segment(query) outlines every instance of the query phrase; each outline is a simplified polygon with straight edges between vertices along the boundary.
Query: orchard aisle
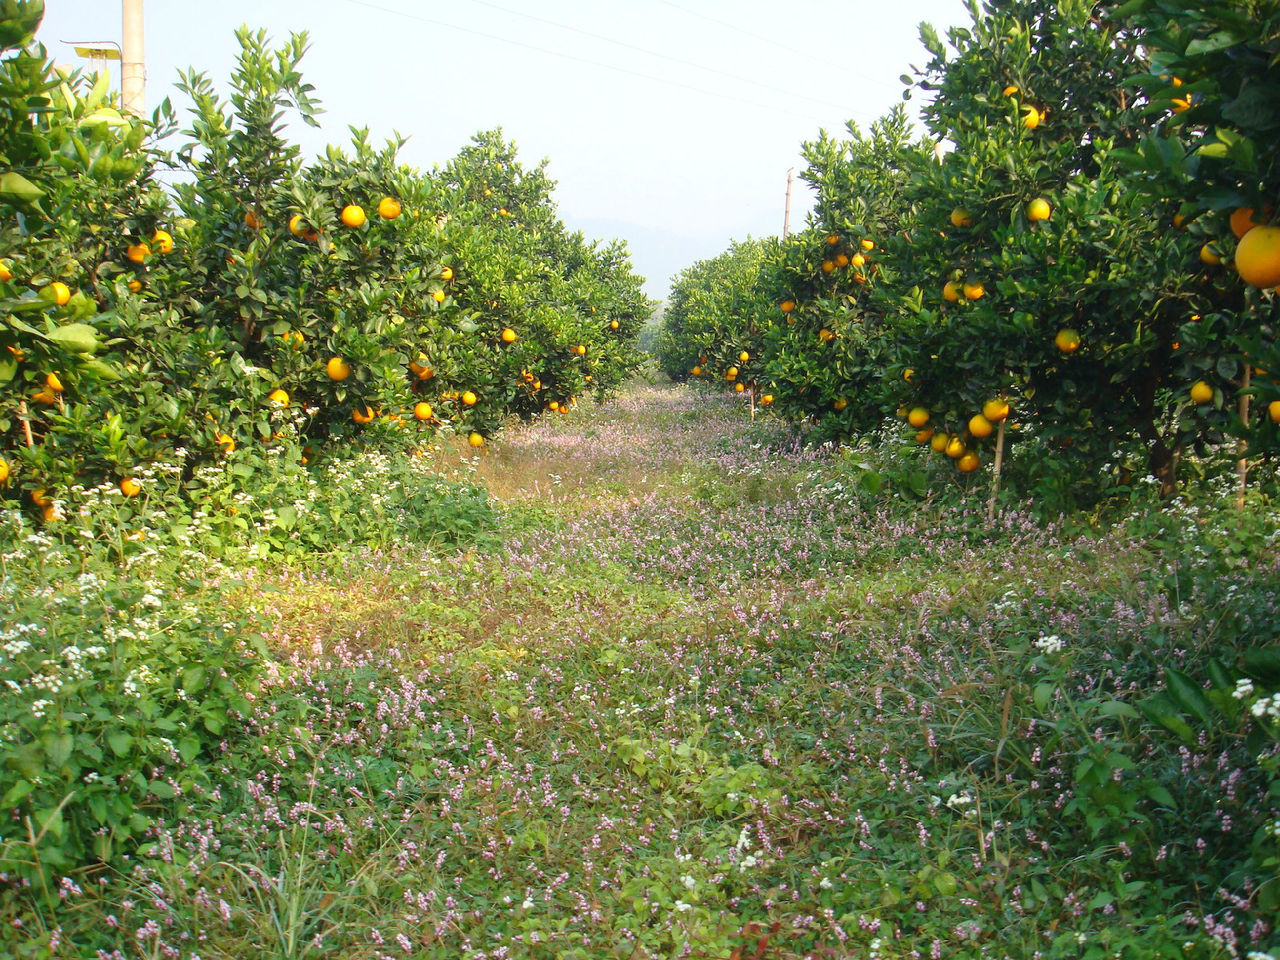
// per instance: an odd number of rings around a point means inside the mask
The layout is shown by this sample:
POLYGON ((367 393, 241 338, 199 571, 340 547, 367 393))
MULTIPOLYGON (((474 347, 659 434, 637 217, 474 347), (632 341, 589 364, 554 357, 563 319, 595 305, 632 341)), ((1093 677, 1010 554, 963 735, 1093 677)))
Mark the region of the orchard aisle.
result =
MULTIPOLYGON (((1095 543, 1010 512, 996 531, 972 517, 861 492, 865 456, 801 449, 785 427, 749 419, 740 404, 676 387, 634 384, 615 402, 510 431, 473 468, 504 507, 491 544, 448 555, 417 548, 360 553, 320 571, 259 581, 255 602, 274 619, 270 644, 283 660, 185 817, 156 830, 163 857, 111 907, 122 947, 141 942, 157 956, 320 958, 879 957, 1080 956, 1080 942, 1209 943, 1209 933, 1169 913, 1164 894, 1238 841, 1203 829, 1201 866, 1158 859, 1134 818, 1155 813, 1137 805, 1090 837, 1066 766, 1076 756, 1122 757, 1127 747, 1097 737, 1110 723, 1080 698, 1075 723, 1031 688, 1037 680, 1119 697, 1163 642, 1191 647, 1198 615, 1174 612, 1148 579, 1164 569, 1134 540, 1115 534, 1095 543)), ((1180 771, 1174 744, 1130 784, 1137 797, 1176 785, 1251 830, 1266 810, 1255 776, 1238 777, 1229 798, 1211 788, 1231 767, 1193 747, 1180 771)), ((1238 581, 1236 603, 1263 601, 1238 581)))

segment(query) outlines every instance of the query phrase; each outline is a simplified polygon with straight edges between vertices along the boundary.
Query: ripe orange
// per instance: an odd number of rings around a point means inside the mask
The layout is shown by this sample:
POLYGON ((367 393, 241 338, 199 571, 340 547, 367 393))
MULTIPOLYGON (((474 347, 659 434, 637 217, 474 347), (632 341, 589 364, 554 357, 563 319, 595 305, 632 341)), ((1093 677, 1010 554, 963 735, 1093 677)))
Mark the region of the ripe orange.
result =
POLYGON ((1051 214, 1051 208, 1049 203, 1042 198, 1036 198, 1028 204, 1026 211, 1027 219, 1032 222, 1047 220, 1051 214))
POLYGON ((1024 115, 1022 121, 1022 125, 1025 129, 1030 130, 1036 129, 1044 120, 1044 114, 1036 109, 1034 106, 1028 106, 1024 108, 1024 115))
POLYGON ((913 368, 908 368, 904 371, 903 376, 903 380, 911 384, 914 372, 913 368))
POLYGON ((844 253, 840 253, 835 260, 836 267, 845 267, 849 265, 850 259, 848 255, 844 253))
POLYGON ((365 224, 367 218, 365 212, 359 205, 349 204, 341 212, 340 217, 344 225, 350 228, 358 228, 365 224))
POLYGON ((957 461, 956 465, 958 470, 965 473, 972 472, 978 468, 980 464, 979 458, 976 452, 970 451, 966 451, 957 461))
POLYGON ((132 262, 142 264, 151 253, 151 248, 145 243, 129 244, 126 250, 126 258, 132 262))
POLYGON ((736 383, 734 388, 736 392, 740 392, 740 393, 745 391, 745 384, 739 382, 736 383))
POLYGON ((348 363, 342 357, 331 357, 327 362, 326 369, 327 376, 332 380, 337 381, 343 381, 349 377, 351 369, 348 363))
POLYGON ((401 214, 401 206, 399 202, 393 198, 389 197, 384 197, 379 202, 377 210, 381 218, 390 220, 398 218, 401 214))
POLYGON ((447 266, 442 268, 440 276, 442 281, 447 282, 453 280, 454 272, 451 267, 447 266))
POLYGON ((447 296, 444 290, 436 290, 432 292, 433 299, 438 303, 443 303, 447 296))
POLYGON ((740 363, 747 363, 750 359, 750 354, 746 351, 741 351, 738 357, 740 363))
POLYGON ((461 400, 464 405, 469 406, 474 406, 478 400, 477 396, 474 392, 467 390, 461 396, 461 400))
POLYGON ((501 339, 503 342, 508 344, 513 343, 517 340, 518 336, 514 330, 510 328, 504 328, 501 332, 501 339))
POLYGON ((13 275, 11 271, 11 263, 8 261, 0 261, 0 282, 8 282, 13 279, 13 275))
POLYGON ((965 455, 968 451, 966 444, 961 440, 959 436, 953 436, 948 442, 945 448, 945 452, 947 456, 953 459, 959 459, 965 455))
POLYGON ((574 352, 580 356, 584 355, 587 351, 587 347, 583 344, 579 344, 574 348, 574 352))
POLYGON ((843 411, 848 405, 848 401, 842 397, 833 402, 833 409, 838 412, 843 411))
POLYGON ((822 272, 829 274, 835 270, 835 263, 831 260, 824 260, 821 265, 822 272))
POLYGON ((950 221, 956 228, 968 227, 973 224, 973 214, 969 211, 961 207, 955 207, 950 214, 950 221))
POLYGON ((614 320, 610 321, 610 329, 614 330, 618 330, 620 325, 618 320, 614 320))
POLYGON ((932 438, 936 431, 931 428, 925 428, 918 431, 915 436, 916 442, 922 444, 929 442, 932 438))
POLYGON ((231 435, 224 433, 217 433, 216 440, 219 446, 221 446, 224 452, 228 454, 235 451, 236 447, 235 440, 231 435))
POLYGON ((367 424, 372 422, 376 416, 376 412, 366 404, 353 409, 352 417, 355 422, 361 424, 367 424))
POLYGON ((1178 114, 1185 112, 1193 105, 1189 96, 1184 98, 1171 98, 1171 108, 1173 113, 1178 114))
POLYGON ((48 492, 44 487, 30 491, 30 497, 34 505, 46 508, 52 506, 53 502, 52 498, 48 496, 48 492))
POLYGON ((547 406, 549 411, 554 412, 558 412, 560 405, 558 401, 550 401, 547 406))
POLYGON ((1020 92, 1018 85, 1011 84, 1003 88, 1002 95, 1006 97, 1010 97, 1014 96, 1020 92))
POLYGON ((849 263, 856 267, 861 267, 865 265, 866 261, 865 257, 860 253, 853 255, 850 259, 849 263))
POLYGON ((940 453, 945 451, 951 439, 950 435, 944 432, 939 432, 934 434, 930 441, 930 445, 933 450, 940 453))
POLYGON ((964 297, 969 300, 976 300, 982 298, 985 294, 985 286, 980 282, 974 283, 964 283, 962 289, 964 297))
POLYGON ((430 403, 424 401, 415 404, 413 411, 415 418, 421 421, 426 421, 431 419, 433 415, 433 409, 430 403))
POLYGON ((860 242, 861 247, 867 251, 873 250, 875 247, 875 242, 869 239, 862 239, 860 242))
POLYGON ((796 309, 796 302, 793 300, 785 300, 780 303, 780 308, 783 313, 790 313, 796 309))
POLYGON ((968 430, 973 437, 980 439, 990 436, 994 429, 992 422, 982 414, 976 414, 968 421, 968 430))
POLYGON ((280 407, 285 407, 289 405, 290 397, 287 391, 278 387, 268 394, 268 401, 273 404, 280 407))
POLYGON ((1268 413, 1271 420, 1276 423, 1280 423, 1280 400, 1274 400, 1269 403, 1268 408, 1268 413))
POLYGON ((153 235, 151 242, 155 250, 162 255, 172 252, 174 244, 173 238, 171 234, 164 230, 156 230, 153 235))
POLYGON ((31 399, 40 404, 46 406, 51 406, 57 402, 57 394, 46 387, 30 395, 31 399))
POLYGON ((479 448, 485 446, 485 439, 479 432, 472 432, 469 434, 468 441, 469 445, 474 448, 479 448))
POLYGON ((827 328, 821 328, 818 334, 819 339, 823 342, 827 342, 834 338, 834 334, 827 328))
POLYGON ((140 280, 132 279, 127 284, 129 290, 134 293, 140 292, 143 286, 140 280))
POLYGON ((1004 420, 1008 415, 1010 411, 1009 405, 1006 400, 997 398, 985 402, 983 408, 983 416, 988 420, 994 423, 1004 420))
POLYGON ((725 379, 732 381, 738 376, 739 371, 736 366, 730 366, 725 373, 725 379))
POLYGON ((1076 352, 1081 343, 1081 339, 1078 333, 1074 330, 1070 328, 1061 328, 1055 337, 1055 344, 1060 351, 1065 354, 1070 354, 1076 352))
POLYGON ((930 418, 930 414, 928 410, 920 405, 911 409, 907 416, 908 423, 917 429, 922 428, 927 424, 930 418))
POLYGON ((840 241, 840 237, 837 235, 830 235, 825 238, 828 245, 837 245, 840 241))
POLYGON ((258 213, 254 209, 250 209, 244 214, 243 219, 244 224, 249 228, 253 230, 261 229, 262 221, 258 213))
POLYGON ((949 302, 959 302, 961 295, 962 285, 956 281, 945 282, 942 292, 943 299, 949 302))
POLYGON ((1214 388, 1205 381, 1197 381, 1190 389, 1190 397, 1195 404, 1204 404, 1212 401, 1214 397, 1214 388))
POLYGON ((1222 263, 1222 258, 1216 246, 1211 243, 1206 243, 1200 248, 1199 257, 1202 262, 1208 265, 1218 265, 1222 263))
POLYGON ((696 377, 701 375, 702 371, 700 366, 695 365, 691 370, 691 374, 696 377))
POLYGON ((11 474, 11 469, 7 461, 0 457, 0 485, 6 484, 11 474))
POLYGON ((69 301, 71 297, 71 292, 68 286, 64 283, 60 281, 54 281, 42 289, 40 292, 43 298, 52 300, 59 306, 65 306, 69 301))
POLYGON ((50 391, 57 392, 63 392, 64 386, 56 373, 49 373, 45 379, 45 385, 50 391))
POLYGON ((1274 287, 1280 283, 1280 227, 1263 225, 1254 227, 1241 238, 1236 249, 1235 264, 1240 276, 1246 283, 1259 288, 1274 287))
POLYGON ((135 497, 141 492, 142 486, 140 482, 134 477, 126 477, 120 481, 119 488, 122 494, 127 497, 135 497))
POLYGON ((1230 227, 1237 240, 1241 238, 1254 227, 1264 224, 1271 211, 1264 213, 1261 219, 1255 219, 1255 212, 1253 208, 1240 207, 1236 209, 1230 216, 1229 221, 1230 227))
MULTIPOLYGON (((309 232, 309 228, 305 225, 301 214, 294 214, 290 219, 288 223, 288 229, 295 237, 303 237, 309 232)), ((248 215, 246 215, 246 222, 248 222, 248 215)))

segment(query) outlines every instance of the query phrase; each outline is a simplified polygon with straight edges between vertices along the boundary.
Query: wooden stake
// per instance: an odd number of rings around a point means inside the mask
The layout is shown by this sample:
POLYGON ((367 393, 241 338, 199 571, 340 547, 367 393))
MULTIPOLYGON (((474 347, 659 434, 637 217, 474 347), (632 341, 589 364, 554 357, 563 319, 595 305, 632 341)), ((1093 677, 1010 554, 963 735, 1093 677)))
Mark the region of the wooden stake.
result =
POLYGON ((988 524, 993 523, 994 519, 997 499, 1000 487, 1004 448, 1006 417, 998 422, 995 460, 993 466, 992 490, 988 502, 987 518, 988 524))
POLYGON ((33 436, 31 430, 27 402, 24 400, 19 402, 19 415, 22 422, 27 446, 30 448, 34 446, 33 436))
MULTIPOLYGON (((1247 439, 1241 438, 1238 442, 1238 451, 1240 458, 1237 463, 1238 490, 1236 500, 1236 509, 1244 509, 1247 488, 1248 460, 1245 455, 1247 450, 1247 439)), ((1251 366, 1246 362, 1241 385, 1242 393, 1238 402, 1238 413, 1243 427, 1247 430, 1249 426, 1250 406, 1251 397, 1245 391, 1249 390, 1251 379, 1251 366)))

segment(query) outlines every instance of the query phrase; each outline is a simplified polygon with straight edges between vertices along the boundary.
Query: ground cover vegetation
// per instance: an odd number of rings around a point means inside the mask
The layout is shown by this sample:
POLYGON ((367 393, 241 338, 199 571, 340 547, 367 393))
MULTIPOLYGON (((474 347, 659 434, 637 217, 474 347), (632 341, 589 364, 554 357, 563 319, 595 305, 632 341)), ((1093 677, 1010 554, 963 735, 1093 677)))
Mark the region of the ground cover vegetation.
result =
POLYGON ((683 275, 655 340, 663 365, 728 391, 633 375, 648 309, 620 246, 593 244, 558 224, 544 168, 525 168, 499 133, 483 133, 439 171, 413 172, 357 131, 350 147, 304 164, 283 136, 282 116, 314 116, 299 36, 277 50, 250 30, 225 103, 204 76, 185 75, 186 129, 167 106, 148 124, 117 112, 105 89, 55 75, 33 37, 41 7, 15 0, 0 8, 4 228, 0 605, 0 954, 43 960, 596 957, 1179 958, 1280 958, 1280 536, 1269 464, 1272 294, 1261 289, 1243 210, 1273 199, 1267 61, 1277 22, 1269 5, 1131 3, 1127 5, 993 3, 944 44, 926 31, 931 124, 954 135, 942 158, 895 113, 863 135, 808 146, 820 200, 812 227, 790 242, 746 241, 683 275), (1005 436, 1004 491, 989 503, 986 446, 1005 436), (921 463, 914 432, 932 430, 965 447, 921 463), (1089 65, 1069 88, 1053 71, 1074 57, 1089 65), (1198 259, 1207 241, 1240 275, 1198 259), (171 194, 155 185, 168 168, 186 171, 171 194), (1075 97, 1088 116, 1058 121, 1075 97))

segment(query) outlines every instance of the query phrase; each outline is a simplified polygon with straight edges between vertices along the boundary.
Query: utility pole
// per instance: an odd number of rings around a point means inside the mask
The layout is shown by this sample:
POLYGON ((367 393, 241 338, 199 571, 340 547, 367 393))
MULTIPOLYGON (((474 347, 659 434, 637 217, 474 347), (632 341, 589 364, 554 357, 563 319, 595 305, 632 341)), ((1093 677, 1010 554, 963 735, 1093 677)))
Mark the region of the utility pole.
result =
POLYGON ((145 60, 143 14, 143 0, 122 0, 121 96, 124 110, 141 117, 145 111, 145 60))
POLYGON ((785 207, 784 212, 784 221, 782 237, 785 239, 789 236, 789 223, 791 203, 793 175, 793 167, 788 170, 785 207))

